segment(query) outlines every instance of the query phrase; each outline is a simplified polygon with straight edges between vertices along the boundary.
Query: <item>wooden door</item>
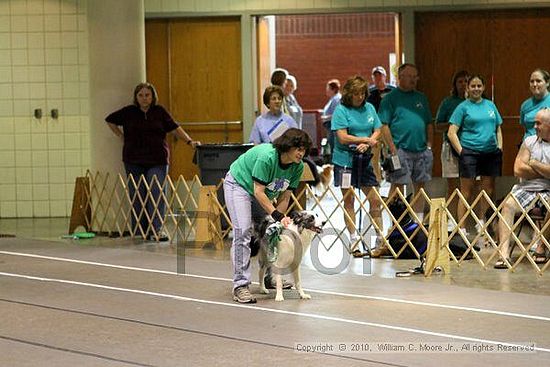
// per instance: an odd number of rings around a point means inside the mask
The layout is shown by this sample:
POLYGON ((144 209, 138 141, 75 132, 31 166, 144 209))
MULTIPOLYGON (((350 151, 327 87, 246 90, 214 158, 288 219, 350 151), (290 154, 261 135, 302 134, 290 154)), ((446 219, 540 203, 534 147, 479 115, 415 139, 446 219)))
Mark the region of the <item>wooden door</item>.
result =
POLYGON ((158 103, 162 105, 171 111, 169 80, 168 39, 168 22, 165 20, 148 20, 146 23, 146 70, 147 80, 155 86, 159 98, 158 103))
MULTIPOLYGON (((225 125, 221 122, 242 121, 241 45, 240 19, 236 17, 225 18, 178 19, 152 20, 146 22, 147 44, 147 73, 149 81, 161 85, 166 85, 168 90, 170 111, 174 117, 194 139, 206 143, 242 142, 242 125, 225 125), (154 35, 164 39, 159 41, 154 35)), ((170 174, 172 178, 182 175, 186 178, 192 178, 199 170, 192 162, 194 150, 186 144, 170 136, 169 141, 171 151, 170 174)))
MULTIPOLYGON (((504 148, 503 175, 513 175, 513 164, 523 132, 518 122, 519 109, 522 101, 530 96, 528 85, 530 74, 537 67, 548 68, 550 61, 550 50, 544 44, 550 33, 550 10, 523 10, 514 10, 462 12, 423 12, 416 15, 415 35, 416 43, 415 56, 420 76, 419 89, 428 96, 434 116, 440 101, 449 94, 452 74, 457 70, 464 69, 485 76, 487 89, 486 94, 487 98, 493 98, 504 120, 503 130, 504 148)), ((441 169, 439 154, 442 138, 437 134, 434 138, 434 153, 436 160, 434 167, 434 176, 440 175, 441 169)))

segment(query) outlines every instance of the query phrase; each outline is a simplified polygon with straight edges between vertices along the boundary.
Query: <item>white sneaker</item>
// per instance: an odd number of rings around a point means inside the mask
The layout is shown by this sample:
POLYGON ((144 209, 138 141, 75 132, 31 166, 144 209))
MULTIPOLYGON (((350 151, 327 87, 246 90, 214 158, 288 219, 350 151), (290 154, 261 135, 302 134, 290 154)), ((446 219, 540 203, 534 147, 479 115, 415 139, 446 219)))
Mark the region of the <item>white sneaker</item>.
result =
POLYGON ((481 222, 483 223, 476 223, 475 228, 477 232, 477 234, 480 234, 483 230, 483 226, 485 226, 485 223, 481 222))
POLYGON ((454 224, 454 221, 448 221, 447 226, 447 230, 449 233, 453 231, 456 227, 457 226, 455 222, 454 224))
POLYGON ((484 223, 480 224, 476 224, 475 227, 478 236, 479 235, 480 235, 474 245, 476 245, 479 247, 487 247, 489 244, 489 240, 487 239, 487 235, 483 230, 484 223))
MULTIPOLYGON (((374 243, 374 247, 372 248, 377 248, 382 246, 384 243, 382 238, 377 236, 373 236, 370 238, 375 237, 374 243)), ((372 239, 371 242, 372 244, 372 239)))
POLYGON ((457 223, 455 221, 453 217, 448 217, 447 220, 447 231, 450 232, 451 232, 457 227, 457 223))
POLYGON ((356 234, 352 234, 351 236, 350 234, 350 247, 354 247, 355 244, 360 241, 361 238, 356 234))

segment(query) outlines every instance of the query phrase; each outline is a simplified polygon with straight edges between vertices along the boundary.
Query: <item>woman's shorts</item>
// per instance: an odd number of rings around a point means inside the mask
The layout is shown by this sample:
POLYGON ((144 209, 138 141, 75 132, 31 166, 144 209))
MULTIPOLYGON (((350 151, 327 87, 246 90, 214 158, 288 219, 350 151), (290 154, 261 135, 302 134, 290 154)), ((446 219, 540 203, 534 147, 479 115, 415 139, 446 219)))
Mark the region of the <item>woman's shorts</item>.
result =
POLYGON ((441 152, 442 176, 444 178, 459 178, 459 162, 458 157, 454 154, 451 146, 448 141, 443 141, 441 152))
MULTIPOLYGON (((361 187, 377 187, 379 184, 377 180, 373 170, 372 165, 369 165, 363 169, 359 178, 361 187)), ((345 168, 338 165, 334 165, 334 184, 336 187, 340 187, 342 182, 342 175, 344 172, 348 172, 351 174, 352 169, 349 167, 345 168)), ((352 184, 353 184, 355 177, 352 177, 352 184)))
POLYGON ((497 177, 501 176, 502 168, 502 151, 499 149, 488 153, 471 150, 467 148, 463 148, 459 158, 459 169, 460 177, 473 179, 479 176, 497 177))

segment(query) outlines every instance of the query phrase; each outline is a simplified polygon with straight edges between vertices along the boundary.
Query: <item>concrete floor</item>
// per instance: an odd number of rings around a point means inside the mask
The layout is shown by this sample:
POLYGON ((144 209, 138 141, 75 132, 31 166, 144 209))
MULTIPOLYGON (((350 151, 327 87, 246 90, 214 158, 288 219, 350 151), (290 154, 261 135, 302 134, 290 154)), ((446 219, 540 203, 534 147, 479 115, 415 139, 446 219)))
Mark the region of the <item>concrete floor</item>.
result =
POLYGON ((141 240, 98 238, 87 240, 60 239, 67 229, 67 218, 56 219, 0 220, 0 234, 16 233, 16 238, 0 238, 0 353, 2 366, 206 366, 222 363, 226 366, 435 366, 501 366, 550 365, 550 320, 548 275, 539 277, 526 266, 515 273, 490 269, 485 271, 473 262, 452 269, 450 274, 425 277, 395 278, 395 271, 417 266, 417 261, 380 259, 369 263, 373 275, 365 276, 363 259, 354 259, 340 275, 323 274, 312 268, 310 259, 305 259, 302 268, 303 283, 313 300, 301 301, 293 290, 286 292, 284 303, 274 302, 274 295, 259 295, 257 283, 250 287, 259 299, 256 305, 238 305, 231 300, 231 270, 228 250, 188 249, 183 263, 178 264, 175 249, 168 244, 145 243, 141 240), (497 343, 534 345, 535 351, 526 353, 506 353, 498 349, 497 343), (326 353, 309 353, 296 351, 305 346, 328 348, 326 353), (426 351, 421 348, 449 348, 445 352, 426 351))

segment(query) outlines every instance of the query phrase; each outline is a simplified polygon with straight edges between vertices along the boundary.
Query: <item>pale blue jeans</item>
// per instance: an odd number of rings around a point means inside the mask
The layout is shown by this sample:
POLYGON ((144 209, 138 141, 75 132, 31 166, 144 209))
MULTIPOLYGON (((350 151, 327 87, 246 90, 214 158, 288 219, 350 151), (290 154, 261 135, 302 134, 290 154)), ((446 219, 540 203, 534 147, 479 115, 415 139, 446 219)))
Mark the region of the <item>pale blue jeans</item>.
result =
POLYGON ((243 187, 238 184, 230 173, 227 173, 224 183, 224 193, 226 206, 233 226, 233 240, 230 254, 231 254, 233 273, 233 289, 243 286, 248 286, 251 282, 250 259, 251 250, 250 245, 253 227, 253 223, 262 219, 266 214, 254 197, 247 192, 243 187))

